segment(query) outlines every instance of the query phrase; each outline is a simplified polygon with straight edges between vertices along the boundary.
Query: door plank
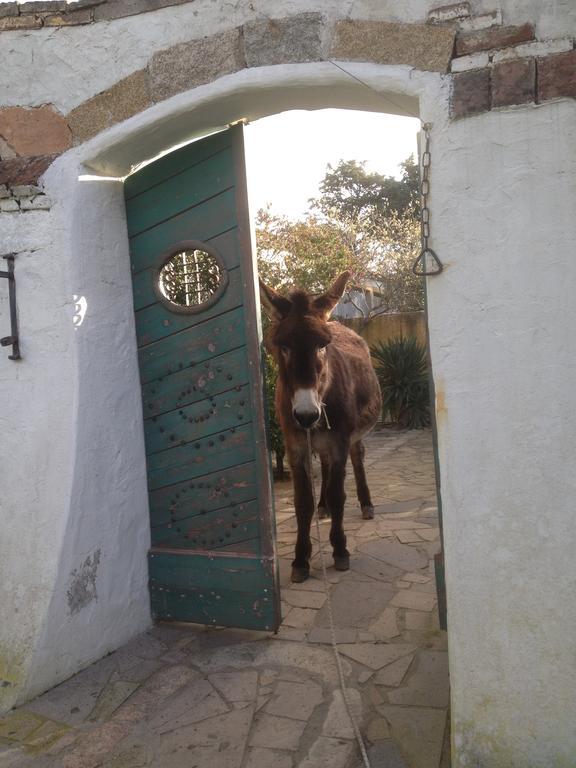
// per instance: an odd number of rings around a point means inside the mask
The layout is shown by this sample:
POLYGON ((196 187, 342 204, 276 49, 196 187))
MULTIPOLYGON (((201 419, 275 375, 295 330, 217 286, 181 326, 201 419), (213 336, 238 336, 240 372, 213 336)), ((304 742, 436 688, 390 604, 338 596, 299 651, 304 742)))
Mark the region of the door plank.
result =
POLYGON ((222 151, 222 150, 233 145, 229 131, 222 131, 205 138, 200 142, 195 142, 169 153, 156 162, 149 164, 134 174, 128 177, 125 182, 125 195, 127 202, 149 189, 179 173, 185 168, 191 167, 222 151))
POLYGON ((195 326, 193 333, 177 333, 164 340, 147 345, 139 349, 139 357, 141 380, 144 384, 157 379, 162 380, 167 376, 187 368, 191 368, 214 357, 242 346, 244 341, 244 313, 241 307, 225 314, 195 326))
POLYGON ((146 449, 149 456, 172 448, 176 445, 201 440, 210 436, 224 448, 228 431, 251 420, 249 392, 246 384, 237 391, 233 389, 208 399, 174 410, 145 422, 145 431, 146 449))
POLYGON ((254 461, 243 465, 235 466, 232 472, 226 469, 202 475, 195 478, 161 488, 150 492, 149 499, 152 528, 191 517, 196 514, 204 514, 221 508, 227 505, 231 508, 247 502, 257 497, 257 481, 254 461))
POLYGON ((233 187, 234 183, 234 174, 231 165, 232 151, 229 146, 216 155, 200 162, 194 166, 184 170, 165 181, 159 183, 145 191, 136 198, 127 201, 128 235, 132 237, 148 230, 160 223, 233 187))
POLYGON ((226 442, 221 443, 216 435, 182 445, 160 453, 151 454, 148 459, 148 475, 149 489, 152 490, 186 480, 193 480, 203 474, 233 467, 237 464, 244 463, 254 459, 254 435, 252 425, 248 424, 242 427, 228 430, 226 442))
POLYGON ((132 273, 159 265, 158 260, 168 248, 181 241, 192 239, 202 241, 208 241, 232 229, 237 223, 234 195, 234 190, 227 190, 201 204, 186 210, 142 233, 130 239, 132 273))
POLYGON ((145 418, 149 419, 176 408, 180 408, 215 396, 231 389, 245 385, 248 381, 246 349, 242 346, 211 359, 199 365, 176 372, 160 380, 156 380, 144 385, 142 391, 145 418))
POLYGON ((260 553, 258 502, 253 500, 230 508, 229 506, 152 528, 152 546, 160 547, 194 548, 208 550, 215 550, 234 545, 243 545, 234 551, 260 553))

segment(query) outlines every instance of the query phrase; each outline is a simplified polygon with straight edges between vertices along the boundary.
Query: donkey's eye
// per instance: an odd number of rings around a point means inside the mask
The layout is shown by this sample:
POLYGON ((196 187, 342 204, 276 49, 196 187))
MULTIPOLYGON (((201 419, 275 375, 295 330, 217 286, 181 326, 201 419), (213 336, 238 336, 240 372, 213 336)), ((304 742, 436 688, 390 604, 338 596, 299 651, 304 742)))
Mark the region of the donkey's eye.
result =
POLYGON ((280 346, 280 349, 281 353, 287 356, 288 355, 290 351, 289 347, 285 346, 280 346))

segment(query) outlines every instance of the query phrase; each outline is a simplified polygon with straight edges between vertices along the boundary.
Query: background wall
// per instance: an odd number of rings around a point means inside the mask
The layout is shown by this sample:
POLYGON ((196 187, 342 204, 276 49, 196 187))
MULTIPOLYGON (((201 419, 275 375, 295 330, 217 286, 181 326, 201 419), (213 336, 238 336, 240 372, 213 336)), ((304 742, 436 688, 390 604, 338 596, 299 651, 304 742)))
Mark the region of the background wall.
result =
POLYGON ((388 341, 400 337, 416 337, 421 344, 426 344, 426 320, 423 312, 407 312, 378 315, 372 318, 366 323, 362 318, 350 318, 339 321, 351 328, 357 333, 370 345, 388 341))

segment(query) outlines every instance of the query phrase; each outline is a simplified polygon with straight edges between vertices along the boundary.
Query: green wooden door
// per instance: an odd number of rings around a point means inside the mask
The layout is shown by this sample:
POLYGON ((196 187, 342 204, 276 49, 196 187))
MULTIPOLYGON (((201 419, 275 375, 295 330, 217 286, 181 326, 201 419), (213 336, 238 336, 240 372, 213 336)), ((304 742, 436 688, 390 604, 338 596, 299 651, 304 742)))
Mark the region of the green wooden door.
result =
POLYGON ((144 418, 152 541, 149 557, 150 588, 153 613, 156 618, 275 631, 280 621, 269 456, 266 444, 258 306, 246 193, 242 128, 241 124, 172 152, 129 177, 125 184, 125 193, 144 418), (210 298, 205 290, 207 280, 213 288, 210 298))

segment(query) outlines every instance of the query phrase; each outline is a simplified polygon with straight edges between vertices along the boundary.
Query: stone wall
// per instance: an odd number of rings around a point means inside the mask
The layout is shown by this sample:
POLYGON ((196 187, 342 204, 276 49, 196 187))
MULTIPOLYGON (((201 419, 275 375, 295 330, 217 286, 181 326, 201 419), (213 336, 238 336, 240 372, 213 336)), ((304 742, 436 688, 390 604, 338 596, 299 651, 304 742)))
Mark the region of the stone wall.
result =
MULTIPOLYGON (((453 74, 450 114, 455 119, 502 107, 576 97, 576 54, 573 37, 539 40, 534 24, 527 20, 517 25, 504 24, 500 9, 473 15, 470 2, 462 2, 429 10, 426 23, 405 23, 357 19, 336 19, 332 16, 312 11, 281 18, 261 18, 213 35, 196 38, 155 52, 145 66, 62 114, 54 105, 0 107, 0 161, 21 157, 54 157, 166 99, 245 68, 331 60, 371 62, 390 65, 406 65, 419 70, 453 74)), ((70 6, 63 2, 0 3, 0 31, 31 30, 104 22, 184 3, 188 0, 101 0, 82 0, 70 6)), ((14 184, 24 183, 16 173, 14 184)))

